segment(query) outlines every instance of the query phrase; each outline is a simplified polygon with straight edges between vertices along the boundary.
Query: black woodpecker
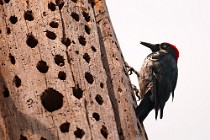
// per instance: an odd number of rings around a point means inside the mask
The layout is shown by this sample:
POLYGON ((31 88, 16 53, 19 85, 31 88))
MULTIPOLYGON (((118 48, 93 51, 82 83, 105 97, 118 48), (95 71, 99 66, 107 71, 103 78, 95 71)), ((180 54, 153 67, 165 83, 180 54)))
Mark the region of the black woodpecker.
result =
POLYGON ((163 117, 163 110, 166 102, 169 98, 171 93, 172 95, 172 101, 174 97, 174 92, 176 85, 178 76, 178 72, 177 63, 179 56, 179 52, 177 48, 173 45, 168 43, 154 44, 143 42, 139 43, 151 49, 152 53, 150 54, 146 57, 139 73, 139 78, 138 76, 140 91, 139 96, 141 97, 141 101, 139 105, 136 109, 136 114, 138 119, 139 117, 140 122, 143 122, 152 109, 155 109, 155 117, 157 120, 158 113, 160 109, 160 119, 164 118, 163 117))

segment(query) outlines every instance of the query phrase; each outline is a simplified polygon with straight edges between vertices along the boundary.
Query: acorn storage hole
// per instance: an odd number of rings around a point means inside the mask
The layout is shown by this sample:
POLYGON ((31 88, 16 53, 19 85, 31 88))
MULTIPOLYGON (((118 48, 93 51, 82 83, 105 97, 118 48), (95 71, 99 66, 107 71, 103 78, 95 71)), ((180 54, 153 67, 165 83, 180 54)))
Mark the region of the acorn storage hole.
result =
POLYGON ((56 4, 59 8, 60 11, 63 7, 64 5, 64 0, 56 0, 56 4))
POLYGON ((9 92, 8 88, 4 85, 3 86, 3 94, 4 98, 10 97, 8 96, 10 95, 9 92))
POLYGON ((64 59, 63 56, 59 55, 55 55, 54 58, 55 63, 59 66, 61 66, 61 67, 65 65, 64 59))
POLYGON ((51 3, 48 3, 48 9, 52 10, 50 11, 55 11, 56 10, 56 6, 53 2, 49 2, 51 3))
POLYGON ((101 120, 100 119, 100 115, 98 113, 94 112, 92 115, 93 118, 97 121, 101 120))
POLYGON ((19 140, 28 140, 27 137, 21 134, 20 133, 20 137, 19 140))
POLYGON ((78 22, 80 20, 79 15, 75 12, 73 12, 72 11, 71 16, 74 20, 78 22))
POLYGON ((90 29, 88 25, 85 25, 85 30, 88 35, 90 34, 90 29))
POLYGON ((38 45, 38 40, 34 37, 32 33, 28 34, 27 33, 27 38, 26 43, 29 47, 33 48, 36 47, 37 43, 38 45))
POLYGON ((53 28, 58 28, 59 24, 58 21, 52 21, 48 24, 53 28))
POLYGON ((104 138, 107 139, 108 135, 108 131, 106 127, 103 125, 102 126, 102 127, 100 131, 104 138))
POLYGON ((92 51, 95 52, 96 52, 96 48, 93 46, 91 46, 92 51))
POLYGON ((66 80, 66 73, 64 71, 60 71, 58 74, 58 78, 61 80, 66 80))
POLYGON ((86 44, 86 40, 83 36, 79 36, 78 41, 79 39, 79 43, 83 46, 87 45, 86 44))
POLYGON ((73 87, 73 94, 77 99, 81 99, 83 95, 83 91, 79 86, 78 84, 76 87, 73 87))
POLYGON ((63 37, 61 40, 61 41, 66 47, 70 46, 71 42, 71 41, 68 37, 66 38, 63 37))
POLYGON ((15 62, 15 57, 11 54, 9 54, 9 58, 11 63, 14 64, 15 64, 16 60, 15 62))
POLYGON ((11 1, 9 0, 4 0, 5 3, 9 3, 11 1))
POLYGON ((90 18, 89 13, 88 13, 84 11, 82 12, 83 16, 88 23, 90 20, 90 18))
POLYGON ((21 80, 16 74, 13 80, 14 83, 17 88, 21 86, 21 80))
POLYGON ((54 40, 55 40, 57 36, 54 32, 48 30, 44 31, 46 32, 46 35, 49 39, 54 40))
POLYGON ((33 15, 32 10, 28 10, 24 12, 24 19, 29 21, 33 21, 34 20, 34 16, 33 15))
POLYGON ((37 66, 36 66, 38 70, 42 73, 47 73, 47 72, 49 68, 49 67, 45 61, 41 60, 37 63, 37 66))
POLYGON ((74 134, 76 137, 77 138, 83 139, 82 138, 85 134, 84 130, 77 127, 77 128, 74 132, 74 134))
POLYGON ((11 29, 8 27, 6 27, 6 31, 8 32, 5 32, 9 35, 11 33, 11 29))
POLYGON ((46 138, 42 137, 41 136, 40 140, 48 140, 46 138))
POLYGON ((14 15, 15 16, 11 16, 10 19, 9 19, 12 24, 16 24, 18 20, 18 18, 14 15))
POLYGON ((87 72, 85 72, 85 78, 88 83, 91 84, 94 82, 94 79, 91 73, 87 72))
POLYGON ((102 96, 98 94, 97 94, 95 98, 96 102, 100 105, 102 105, 104 101, 103 100, 102 96))
POLYGON ((62 108, 63 104, 63 95, 59 92, 52 88, 49 88, 45 90, 42 94, 40 98, 41 98, 41 102, 43 106, 47 111, 52 112, 61 108, 62 108))
POLYGON ((70 123, 68 122, 66 122, 60 125, 60 130, 62 133, 66 133, 69 132, 70 123))
POLYGON ((85 53, 83 56, 83 60, 84 58, 86 62, 89 63, 91 59, 89 55, 87 54, 89 53, 85 53))

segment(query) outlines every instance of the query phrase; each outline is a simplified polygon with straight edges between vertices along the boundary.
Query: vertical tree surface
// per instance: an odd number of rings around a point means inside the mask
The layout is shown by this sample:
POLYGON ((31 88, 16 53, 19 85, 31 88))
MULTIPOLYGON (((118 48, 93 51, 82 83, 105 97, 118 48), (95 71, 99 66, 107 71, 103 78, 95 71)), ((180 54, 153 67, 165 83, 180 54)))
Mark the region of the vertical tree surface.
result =
POLYGON ((32 0, 0 0, 0 107, 0 140, 71 140, 75 139, 92 140, 101 140, 105 139, 114 140, 143 140, 147 139, 144 129, 137 121, 134 110, 136 104, 128 75, 127 76, 123 57, 111 24, 106 6, 104 0, 32 0))

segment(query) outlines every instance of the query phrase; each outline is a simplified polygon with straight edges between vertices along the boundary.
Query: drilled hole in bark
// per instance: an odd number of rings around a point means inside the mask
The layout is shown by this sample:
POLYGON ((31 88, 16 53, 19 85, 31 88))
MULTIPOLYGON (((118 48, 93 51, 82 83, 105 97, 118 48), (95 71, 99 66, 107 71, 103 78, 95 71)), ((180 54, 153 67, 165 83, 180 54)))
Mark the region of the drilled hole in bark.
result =
POLYGON ((88 72, 85 72, 85 78, 88 83, 91 84, 94 82, 93 76, 88 72))
POLYGON ((59 24, 57 21, 51 21, 49 25, 53 28, 58 28, 59 24))
POLYGON ((41 136, 40 140, 48 140, 46 138, 42 137, 41 136))
POLYGON ((73 87, 73 94, 77 99, 81 99, 83 95, 83 91, 79 86, 78 84, 76 87, 73 87))
POLYGON ((55 55, 54 59, 55 63, 59 66, 64 66, 65 64, 63 56, 59 55, 55 55))
POLYGON ((10 34, 11 33, 11 29, 8 27, 6 27, 7 34, 10 34))
POLYGON ((51 3, 48 3, 48 9, 52 10, 50 11, 55 11, 56 10, 56 6, 53 2, 49 2, 51 3))
POLYGON ((83 16, 88 23, 90 20, 90 18, 89 13, 88 13, 84 11, 82 12, 83 16))
POLYGON ((20 136, 19 140, 28 140, 26 136, 23 136, 21 133, 20 136))
POLYGON ((70 0, 73 1, 75 3, 77 3, 77 0, 70 0))
POLYGON ((8 88, 4 85, 3 86, 3 95, 5 98, 9 97, 9 92, 8 88))
POLYGON ((14 64, 15 64, 16 60, 15 62, 15 57, 13 55, 9 54, 9 58, 11 63, 14 64))
POLYGON ((72 11, 71 16, 72 18, 78 22, 79 20, 79 15, 77 13, 73 12, 72 11))
POLYGON ((67 47, 70 46, 71 42, 69 38, 62 38, 61 42, 67 47))
POLYGON ((102 127, 100 131, 101 131, 101 133, 106 140, 108 136, 108 131, 106 127, 103 125, 102 126, 102 127))
POLYGON ((10 21, 12 24, 16 24, 17 20, 18 20, 16 16, 15 15, 10 17, 10 21))
POLYGON ((90 30, 89 26, 85 25, 85 30, 87 34, 90 34, 90 30))
POLYGON ((95 52, 96 52, 96 48, 93 46, 91 46, 92 51, 95 52))
POLYGON ((84 46, 86 45, 86 40, 83 36, 79 36, 79 38, 78 39, 80 44, 84 46))
POLYGON ((85 134, 84 130, 77 127, 77 129, 78 130, 74 131, 74 134, 76 137, 77 138, 83 139, 82 138, 85 134))
POLYGON ((31 21, 34 20, 33 14, 31 10, 27 10, 26 12, 25 10, 24 16, 25 20, 31 21))
POLYGON ((56 4, 59 8, 60 11, 63 7, 64 5, 64 0, 56 0, 56 4))
POLYGON ((97 94, 95 98, 96 102, 100 105, 104 104, 102 103, 104 102, 102 97, 100 96, 102 95, 97 94))
POLYGON ((48 15, 47 14, 44 10, 43 15, 44 16, 48 15))
POLYGON ((45 61, 42 60, 38 62, 37 66, 36 66, 38 70, 42 73, 47 73, 47 72, 49 68, 49 67, 45 61))
POLYGON ((89 53, 85 53, 83 56, 83 60, 84 58, 86 62, 89 63, 91 58, 90 57, 88 54, 89 53))
POLYGON ((101 81, 100 86, 102 88, 104 88, 104 85, 101 81))
POLYGON ((63 95, 59 92, 53 89, 53 88, 49 88, 47 89, 42 93, 41 98, 41 102, 44 107, 47 111, 52 112, 59 109, 63 106, 63 95))
POLYGON ((93 118, 97 121, 101 120, 100 119, 100 115, 98 113, 94 112, 92 115, 93 118))
POLYGON ((78 56, 79 52, 77 49, 75 52, 78 56))
POLYGON ((31 33, 27 35, 27 38, 26 43, 29 47, 34 48, 38 43, 38 41, 31 33))
POLYGON ((17 88, 21 86, 21 80, 16 74, 13 80, 13 81, 15 84, 15 85, 17 88))
POLYGON ((66 122, 60 125, 60 130, 62 133, 66 133, 69 132, 70 123, 68 122, 66 122))
POLYGON ((66 73, 64 71, 60 71, 58 74, 58 78, 61 80, 66 80, 66 73))
POLYGON ((0 33, 1 35, 2 31, 0 28, 0 33))
POLYGON ((11 1, 9 0, 3 0, 6 2, 4 3, 9 3, 11 1))
POLYGON ((47 30, 46 33, 46 35, 49 39, 54 40, 55 40, 57 36, 54 32, 47 30))

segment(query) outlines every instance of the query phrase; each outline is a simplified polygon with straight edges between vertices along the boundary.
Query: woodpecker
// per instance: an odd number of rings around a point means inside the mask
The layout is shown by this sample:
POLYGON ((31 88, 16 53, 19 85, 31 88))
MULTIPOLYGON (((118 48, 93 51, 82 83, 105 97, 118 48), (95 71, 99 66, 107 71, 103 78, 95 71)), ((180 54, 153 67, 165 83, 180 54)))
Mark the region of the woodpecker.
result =
POLYGON ((178 72, 177 63, 179 57, 179 53, 178 49, 174 45, 167 43, 156 44, 152 44, 144 42, 139 43, 151 49, 152 53, 148 55, 145 59, 138 76, 140 91, 139 95, 141 99, 141 101, 139 105, 136 109, 136 115, 140 122, 143 122, 152 109, 156 110, 155 111, 155 119, 157 119, 158 113, 160 109, 160 119, 164 118, 163 117, 163 111, 165 104, 169 98, 171 93, 172 95, 172 102, 174 97, 174 92, 176 85, 178 76, 178 72))

